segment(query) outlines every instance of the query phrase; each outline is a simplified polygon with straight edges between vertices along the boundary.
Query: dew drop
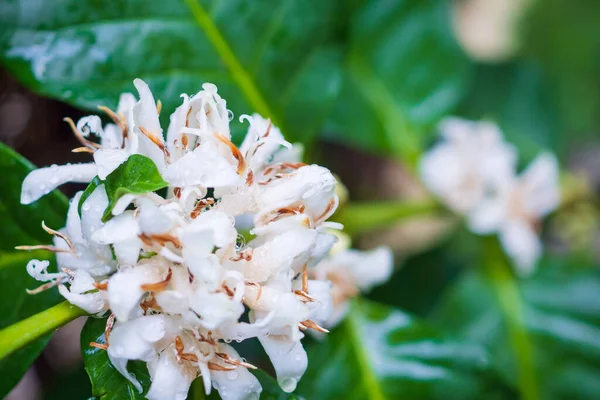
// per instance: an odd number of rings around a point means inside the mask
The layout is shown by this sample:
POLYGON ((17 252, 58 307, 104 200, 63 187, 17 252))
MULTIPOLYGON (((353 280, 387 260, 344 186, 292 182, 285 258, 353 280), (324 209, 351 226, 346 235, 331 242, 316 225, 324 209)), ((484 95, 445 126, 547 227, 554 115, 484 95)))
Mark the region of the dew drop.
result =
POLYGON ((51 171, 54 172, 58 171, 58 166, 56 164, 52 164, 50 168, 51 171))
POLYGON ((232 121, 234 118, 234 114, 231 110, 227 110, 228 116, 229 121, 232 121))
POLYGON ((85 202, 84 203, 82 206, 82 210, 87 211, 89 211, 91 207, 89 203, 85 202))
POLYGON ((239 375, 237 371, 233 370, 234 371, 229 371, 227 374, 228 379, 231 380, 237 380, 239 375))
POLYGON ((288 393, 292 392, 296 387, 297 383, 296 379, 292 378, 284 378, 280 380, 279 379, 279 384, 282 389, 283 390, 288 393))
POLYGON ((301 361, 303 357, 302 356, 301 354, 296 354, 295 359, 297 361, 301 361))
POLYGON ((236 240, 236 242, 235 247, 236 251, 242 251, 246 244, 244 236, 243 236, 240 234, 238 234, 236 240))

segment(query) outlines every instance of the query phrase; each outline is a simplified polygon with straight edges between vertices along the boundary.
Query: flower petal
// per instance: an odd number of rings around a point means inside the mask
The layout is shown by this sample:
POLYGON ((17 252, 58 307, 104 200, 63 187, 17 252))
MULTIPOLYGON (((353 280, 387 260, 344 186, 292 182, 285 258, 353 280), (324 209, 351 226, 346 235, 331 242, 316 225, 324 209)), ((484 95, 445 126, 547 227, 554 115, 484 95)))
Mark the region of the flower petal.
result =
POLYGON ((84 183, 88 183, 96 176, 97 172, 95 163, 87 163, 85 164, 69 164, 61 166, 54 165, 50 167, 42 168, 30 172, 24 180, 22 185, 21 196, 21 204, 29 204, 39 199, 61 185, 68 182, 84 183))

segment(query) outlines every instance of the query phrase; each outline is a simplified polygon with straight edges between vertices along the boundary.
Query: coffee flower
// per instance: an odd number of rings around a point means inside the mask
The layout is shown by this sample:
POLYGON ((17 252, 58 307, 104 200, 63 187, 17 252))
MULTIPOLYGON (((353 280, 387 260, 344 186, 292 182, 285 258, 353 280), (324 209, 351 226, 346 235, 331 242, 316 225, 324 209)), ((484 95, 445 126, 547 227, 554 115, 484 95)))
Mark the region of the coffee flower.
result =
MULTIPOLYGON (((33 260, 26 266, 29 273, 44 284, 36 292, 56 285, 67 300, 92 314, 108 314, 104 343, 90 344, 106 351, 114 367, 141 392, 141 385, 127 369, 128 360, 146 361, 152 381, 147 399, 184 399, 194 378, 201 376, 207 394, 213 386, 224 399, 258 398, 262 386, 249 370, 257 368, 243 359, 229 343, 257 337, 269 356, 283 391, 293 391, 307 367, 307 356, 301 341, 306 330, 328 332, 321 324, 328 322, 333 311, 330 280, 336 273, 319 273, 321 262, 336 241, 328 229, 341 227, 327 220, 337 208, 336 181, 328 169, 315 165, 307 165, 299 161, 301 150, 285 141, 279 129, 258 115, 240 117, 250 123, 248 133, 240 149, 231 142, 229 126, 232 115, 214 85, 205 84, 202 91, 191 97, 183 95, 183 104, 172 114, 165 141, 159 119, 161 108, 144 82, 136 79, 139 101, 130 94, 123 94, 116 112, 103 108, 113 122, 103 127, 98 117, 90 116, 70 125, 83 146, 74 151, 89 153, 94 159, 91 163, 43 168, 32 172, 23 183, 21 202, 29 204, 66 181, 91 182, 87 190, 76 195, 69 206, 66 227, 57 231, 43 225, 54 238, 53 246, 20 246, 25 249, 43 248, 57 253, 58 272, 47 272, 48 262, 33 260), (164 198, 123 173, 146 173, 144 184, 166 189, 164 198), (143 172, 135 165, 144 162, 143 172)), ((371 284, 358 264, 364 260, 350 255, 356 288, 371 284)), ((373 269, 380 258, 369 261, 373 269)), ((387 269, 389 261, 386 255, 382 261, 387 269)))
POLYGON ((333 310, 330 316, 319 322, 325 327, 330 329, 336 326, 345 316, 349 308, 349 301, 360 293, 369 291, 374 287, 388 281, 393 271, 393 257, 390 249, 383 246, 370 251, 362 251, 340 247, 339 242, 332 251, 331 255, 319 263, 311 272, 317 281, 329 280, 332 284, 331 297, 333 310))
POLYGON ((481 234, 498 233, 506 253, 512 258, 520 273, 525 274, 531 273, 542 252, 542 246, 537 231, 541 220, 559 205, 558 161, 551 154, 545 153, 537 157, 519 177, 516 171, 517 158, 515 148, 505 142, 498 127, 488 122, 472 122, 453 118, 443 121, 440 127, 443 140, 423 156, 421 163, 421 176, 425 185, 451 209, 465 216, 472 231, 481 234))
POLYGON ((560 199, 557 161, 551 154, 545 153, 537 157, 520 176, 515 176, 499 188, 497 194, 484 200, 470 216, 470 226, 474 232, 483 234, 498 233, 501 242, 506 252, 515 262, 521 274, 526 275, 531 273, 542 252, 542 245, 537 233, 539 221, 558 206, 560 199))

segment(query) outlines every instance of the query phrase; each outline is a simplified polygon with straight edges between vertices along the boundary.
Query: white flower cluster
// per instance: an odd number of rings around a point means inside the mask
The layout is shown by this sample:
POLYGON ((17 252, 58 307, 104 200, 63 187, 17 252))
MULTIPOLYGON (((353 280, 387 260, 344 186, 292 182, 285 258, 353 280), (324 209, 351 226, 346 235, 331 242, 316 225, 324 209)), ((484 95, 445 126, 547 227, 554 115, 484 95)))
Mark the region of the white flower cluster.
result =
POLYGON ((106 343, 91 344, 106 350, 113 365, 141 391, 141 385, 127 369, 128 360, 146 361, 152 380, 147 399, 185 399, 192 381, 201 374, 207 394, 213 386, 226 399, 258 398, 262 387, 248 368, 256 368, 238 355, 231 342, 257 337, 272 361, 281 389, 292 392, 307 367, 307 356, 300 341, 306 329, 325 332, 342 317, 348 299, 359 291, 387 279, 391 272, 392 258, 387 248, 363 255, 348 249, 326 259, 337 238, 326 229, 339 229, 338 224, 326 222, 338 205, 333 174, 323 167, 300 163, 301 149, 286 142, 278 128, 258 115, 240 117, 250 122, 249 132, 239 150, 230 140, 229 124, 232 116, 213 84, 206 84, 194 97, 183 96, 183 104, 172 114, 165 142, 159 119, 161 104, 157 105, 147 84, 140 80, 133 81, 141 98, 138 102, 132 94, 122 94, 117 112, 105 109, 114 122, 103 127, 98 116, 83 117, 72 129, 83 146, 75 151, 93 153, 94 163, 48 167, 32 171, 23 182, 21 202, 28 205, 66 181, 89 182, 97 176, 102 182, 90 193, 79 192, 71 201, 65 228, 58 231, 42 226, 55 237, 53 246, 21 246, 25 249, 42 248, 56 252, 59 272, 48 273, 48 261, 32 260, 27 267, 29 274, 45 283, 39 291, 58 284, 62 296, 91 314, 110 314, 105 333, 106 343), (113 204, 110 219, 102 221, 110 201, 104 181, 135 153, 151 159, 168 187, 165 198, 153 192, 124 194, 113 204), (245 224, 252 238, 246 245, 241 234, 245 224))
POLYGON ((541 219, 557 207, 560 200, 558 176, 559 170, 555 157, 548 153, 541 154, 518 176, 517 171, 517 151, 513 146, 504 142, 502 133, 496 125, 486 122, 473 122, 450 117, 439 125, 443 140, 432 148, 421 160, 421 176, 425 185, 449 207, 458 213, 466 216, 471 230, 479 234, 497 233, 506 252, 513 259, 521 274, 526 275, 532 272, 542 252, 542 246, 537 232, 541 219))

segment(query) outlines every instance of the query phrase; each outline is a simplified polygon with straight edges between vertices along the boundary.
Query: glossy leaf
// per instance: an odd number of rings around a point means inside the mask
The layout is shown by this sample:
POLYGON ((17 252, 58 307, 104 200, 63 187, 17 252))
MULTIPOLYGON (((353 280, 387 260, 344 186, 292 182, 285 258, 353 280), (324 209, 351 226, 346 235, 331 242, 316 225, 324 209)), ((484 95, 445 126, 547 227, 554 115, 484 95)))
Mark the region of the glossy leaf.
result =
MULTIPOLYGON (((111 217, 111 212, 119 198, 126 194, 142 194, 155 191, 168 186, 168 183, 163 180, 155 164, 150 158, 137 154, 133 154, 121 165, 106 177, 104 183, 109 202, 108 206, 104 213, 103 218, 104 222, 111 217)), ((93 186, 95 181, 93 181, 89 184, 93 186)))
POLYGON ((62 228, 64 225, 68 204, 66 197, 57 191, 53 191, 39 200, 29 205, 20 205, 21 184, 26 175, 36 167, 4 144, 0 143, 0 171, 2 171, 2 179, 0 179, 0 239, 0 251, 12 251, 17 245, 28 245, 51 242, 51 238, 41 227, 41 221, 44 220, 48 226, 57 229, 62 228))
MULTIPOLYGON (((110 362, 106 351, 90 346, 90 342, 106 344, 104 333, 107 319, 89 318, 86 322, 81 334, 81 345, 85 369, 89 376, 92 384, 92 394, 97 398, 103 400, 119 400, 132 399, 141 400, 145 398, 133 385, 114 368, 110 362)), ((145 393, 149 389, 150 379, 145 363, 137 361, 129 361, 128 368, 142 385, 145 393)))
MULTIPOLYGON (((597 270, 585 271, 567 271, 562 268, 550 268, 540 271, 532 278, 520 283, 518 293, 522 299, 523 318, 522 327, 527 333, 532 346, 532 360, 537 383, 538 398, 549 399, 586 399, 595 398, 600 388, 597 377, 600 372, 600 308, 596 297, 600 287, 600 274, 597 270)), ((507 383, 516 388, 519 384, 519 362, 517 357, 522 357, 522 352, 514 347, 506 317, 498 304, 493 278, 477 270, 464 277, 440 303, 440 307, 433 320, 461 337, 486 345, 492 355, 495 367, 507 383)))
POLYGON ((354 12, 349 29, 349 50, 345 65, 345 71, 342 90, 328 125, 336 140, 352 144, 371 151, 390 152, 413 159, 420 149, 425 131, 441 117, 452 110, 461 98, 464 82, 466 63, 454 42, 449 27, 448 2, 413 0, 390 1, 378 0, 366 2, 354 12))
POLYGON ((346 320, 320 343, 311 347, 309 354, 309 368, 299 385, 298 394, 307 398, 332 399, 344 398, 349 399, 468 399, 493 398, 488 390, 491 377, 487 372, 489 361, 486 351, 479 345, 447 339, 434 330, 415 320, 408 315, 387 306, 362 300, 354 304, 346 320))
MULTIPOLYGON (((0 329, 4 328, 44 310, 60 302, 62 298, 56 289, 49 290, 36 295, 30 295, 26 293, 25 289, 33 289, 41 284, 28 275, 26 271, 26 264, 32 258, 46 259, 50 254, 37 252, 33 253, 14 253, 0 253, 0 329)), ((15 352, 0 361, 0 373, 2 377, 0 381, 0 397, 4 397, 20 379, 44 348, 51 336, 46 335, 15 352)))
POLYGON ((90 182, 86 188, 83 192, 79 200, 78 207, 78 211, 80 218, 81 216, 82 206, 85 201, 94 191, 95 189, 103 183, 98 176, 96 176, 90 182))
MULTIPOLYGON (((55 288, 36 295, 28 295, 25 290, 35 288, 41 284, 29 276, 26 271, 26 263, 33 258, 53 260, 52 254, 44 252, 15 252, 14 247, 18 245, 30 245, 50 243, 52 238, 40 227, 43 219, 48 226, 58 229, 63 227, 68 206, 65 196, 57 191, 52 192, 33 204, 25 206, 20 204, 20 194, 22 181, 29 172, 36 167, 4 144, 0 143, 0 170, 3 174, 0 183, 0 329, 4 328, 37 313, 58 303, 62 299, 55 288)), ((0 361, 0 397, 4 397, 21 378, 31 364, 38 357, 50 338, 50 334, 29 344, 0 361)))
POLYGON ((33 0, 18 0, 6 4, 0 17, 4 32, 0 35, 0 56, 11 73, 27 86, 45 95, 61 99, 83 108, 95 109, 98 104, 115 107, 120 93, 133 91, 132 81, 136 76, 146 80, 163 103, 166 116, 181 102, 180 93, 193 94, 200 90, 203 82, 215 83, 235 114, 258 112, 272 119, 293 140, 307 140, 320 126, 338 91, 340 81, 338 49, 332 48, 336 2, 313 0, 302 1, 186 0, 172 0, 167 3, 148 0, 105 2, 93 0, 62 0, 50 3, 33 0))

